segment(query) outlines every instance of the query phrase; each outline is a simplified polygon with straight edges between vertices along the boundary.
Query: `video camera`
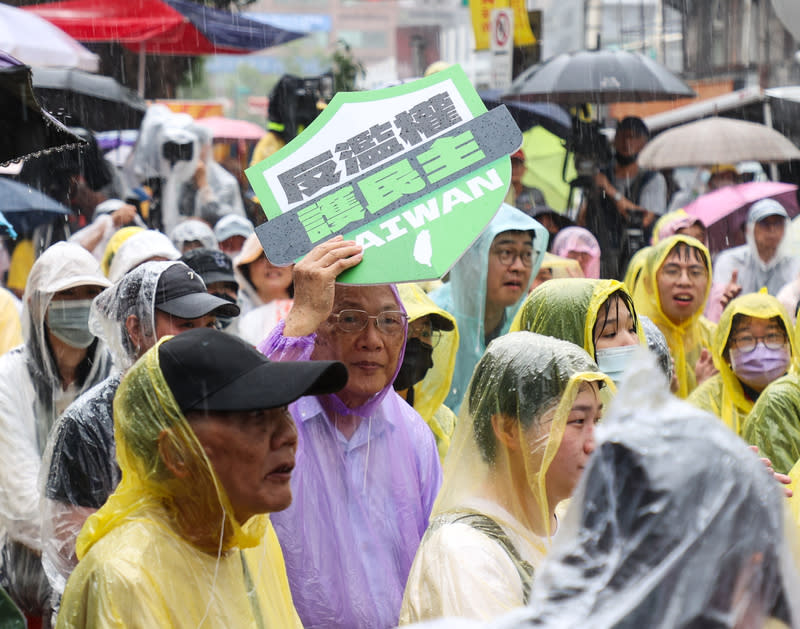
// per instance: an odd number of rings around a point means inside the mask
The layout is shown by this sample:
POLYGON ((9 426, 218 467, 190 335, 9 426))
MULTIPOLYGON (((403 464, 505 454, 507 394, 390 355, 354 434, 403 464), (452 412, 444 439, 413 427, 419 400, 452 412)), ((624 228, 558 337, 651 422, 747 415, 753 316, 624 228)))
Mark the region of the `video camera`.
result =
MULTIPOLYGON (((596 121, 587 122, 574 116, 571 131, 566 140, 566 150, 574 155, 574 163, 578 178, 569 184, 573 187, 589 188, 592 184, 594 175, 609 168, 613 159, 611 148, 607 139, 600 130, 600 124, 596 121)), ((566 162, 563 169, 566 171, 566 162)))

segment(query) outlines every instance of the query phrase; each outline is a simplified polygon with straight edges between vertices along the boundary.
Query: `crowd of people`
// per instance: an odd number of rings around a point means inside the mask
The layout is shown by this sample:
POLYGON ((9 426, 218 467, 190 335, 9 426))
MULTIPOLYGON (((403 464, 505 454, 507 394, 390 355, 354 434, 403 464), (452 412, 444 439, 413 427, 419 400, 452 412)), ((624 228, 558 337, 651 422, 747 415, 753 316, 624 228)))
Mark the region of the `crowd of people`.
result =
MULTIPOLYGON (((499 210, 441 282, 359 286, 337 282, 340 274, 362 263, 362 246, 338 236, 320 243, 291 267, 273 265, 263 250, 238 183, 212 159, 210 138, 190 120, 154 105, 147 114, 122 180, 148 189, 150 207, 97 193, 88 224, 43 249, 31 233, 10 242, 9 290, 0 288, 0 585, 0 614, 22 614, 30 627, 232 627, 383 628, 448 619, 437 626, 658 627, 800 627, 800 558, 794 554, 800 508, 789 485, 800 478, 800 378, 796 324, 800 293, 800 259, 789 253, 788 209, 774 199, 760 199, 748 209, 738 247, 715 251, 702 221, 677 207, 665 175, 640 169, 635 160, 650 136, 641 119, 622 120, 613 143, 614 162, 599 169, 574 223, 548 207, 542 191, 524 186, 525 154, 513 153, 509 193, 499 210), (645 233, 648 246, 632 250, 628 230, 645 233)), ((717 164, 710 172, 709 186, 736 184, 730 168, 717 164)))

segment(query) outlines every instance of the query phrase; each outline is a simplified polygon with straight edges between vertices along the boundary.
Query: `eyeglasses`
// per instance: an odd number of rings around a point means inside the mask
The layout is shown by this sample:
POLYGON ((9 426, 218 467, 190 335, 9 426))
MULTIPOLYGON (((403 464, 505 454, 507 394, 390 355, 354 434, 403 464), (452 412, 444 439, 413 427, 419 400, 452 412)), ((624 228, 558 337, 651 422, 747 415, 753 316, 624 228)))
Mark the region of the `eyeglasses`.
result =
POLYGON ((708 278, 708 272, 705 266, 699 265, 682 266, 674 263, 665 265, 661 270, 661 274, 667 279, 671 281, 678 281, 685 270, 689 279, 692 283, 708 278))
POLYGON ((780 349, 787 343, 787 335, 783 332, 773 332, 759 338, 749 334, 743 334, 732 339, 732 346, 743 353, 749 353, 755 350, 758 342, 761 341, 766 348, 774 350, 780 349))
POLYGON ((408 332, 408 338, 417 338, 434 348, 437 346, 441 338, 441 330, 435 329, 429 319, 428 318, 418 319, 409 323, 408 332))
POLYGON ((404 322, 408 317, 403 312, 397 311, 386 311, 382 312, 378 315, 369 315, 366 311, 351 309, 347 309, 331 315, 334 320, 336 325, 341 331, 349 333, 359 332, 367 327, 370 319, 374 319, 377 329, 381 332, 388 335, 396 335, 402 333, 404 328, 404 322))
POLYGON ((524 266, 528 268, 532 267, 533 250, 529 249, 526 249, 520 252, 514 249, 503 247, 493 251, 493 254, 496 255, 501 264, 507 266, 511 266, 518 257, 524 266))

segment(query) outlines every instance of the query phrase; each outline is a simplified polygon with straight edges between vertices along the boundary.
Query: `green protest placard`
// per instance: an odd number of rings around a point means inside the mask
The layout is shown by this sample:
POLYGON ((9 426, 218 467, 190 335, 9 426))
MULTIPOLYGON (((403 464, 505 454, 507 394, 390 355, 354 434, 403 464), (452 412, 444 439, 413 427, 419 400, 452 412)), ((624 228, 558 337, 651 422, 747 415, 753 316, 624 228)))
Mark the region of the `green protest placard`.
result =
POLYGON ((313 123, 287 146, 245 172, 269 220, 255 230, 271 263, 284 266, 298 260, 319 243, 339 234, 364 246, 364 261, 340 276, 339 281, 358 284, 430 280, 443 276, 472 243, 499 209, 510 184, 510 155, 520 146, 523 136, 505 106, 488 112, 461 67, 454 66, 426 78, 387 89, 365 92, 339 93, 313 123))

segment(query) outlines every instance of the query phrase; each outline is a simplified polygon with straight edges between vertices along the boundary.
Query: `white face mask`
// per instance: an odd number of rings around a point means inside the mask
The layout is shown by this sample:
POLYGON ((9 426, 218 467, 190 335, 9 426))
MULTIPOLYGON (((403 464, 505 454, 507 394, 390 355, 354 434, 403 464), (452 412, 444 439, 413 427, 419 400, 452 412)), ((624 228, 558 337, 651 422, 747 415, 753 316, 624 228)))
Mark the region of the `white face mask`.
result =
POLYGON ((623 375, 633 355, 640 346, 637 344, 625 346, 600 349, 596 350, 596 361, 599 369, 611 378, 615 385, 619 385, 623 375))
POLYGON ((92 300, 88 299, 85 300, 65 300, 51 301, 47 311, 46 319, 49 330, 57 338, 69 346, 83 349, 88 347, 95 339, 88 326, 89 316, 92 300))

